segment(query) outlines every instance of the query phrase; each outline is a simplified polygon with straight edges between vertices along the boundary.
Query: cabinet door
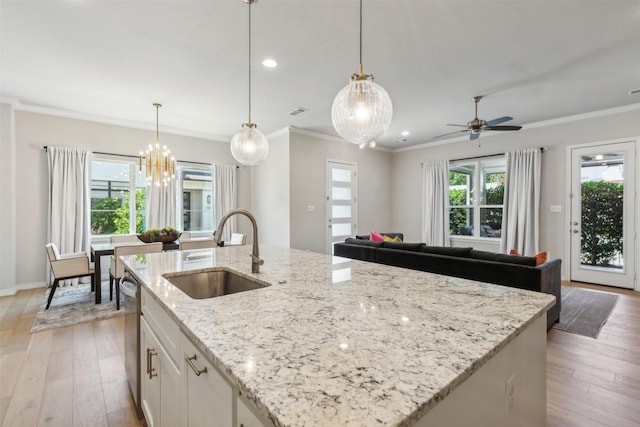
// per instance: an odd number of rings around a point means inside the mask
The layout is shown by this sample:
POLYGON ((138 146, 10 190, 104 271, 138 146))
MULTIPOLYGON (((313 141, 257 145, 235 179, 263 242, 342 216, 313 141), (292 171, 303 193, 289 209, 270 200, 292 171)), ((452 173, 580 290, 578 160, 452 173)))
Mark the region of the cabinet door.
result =
POLYGON ((158 366, 159 362, 157 356, 160 347, 159 343, 146 322, 142 317, 140 323, 140 349, 141 385, 141 407, 147 423, 149 427, 161 427, 160 414, 160 404, 161 386, 158 366))
POLYGON ((180 372, 172 361, 146 321, 142 317, 141 322, 141 373, 142 381, 141 398, 143 411, 149 427, 178 426, 180 413, 179 396, 180 372))
POLYGON ((264 427, 264 425, 257 416, 252 413, 248 406, 240 396, 238 396, 237 401, 237 427, 264 427))
POLYGON ((192 427, 209 426, 232 427, 233 419, 232 388, 218 372, 204 357, 187 338, 183 336, 183 345, 184 362, 182 367, 186 385, 186 408, 187 426, 192 427))

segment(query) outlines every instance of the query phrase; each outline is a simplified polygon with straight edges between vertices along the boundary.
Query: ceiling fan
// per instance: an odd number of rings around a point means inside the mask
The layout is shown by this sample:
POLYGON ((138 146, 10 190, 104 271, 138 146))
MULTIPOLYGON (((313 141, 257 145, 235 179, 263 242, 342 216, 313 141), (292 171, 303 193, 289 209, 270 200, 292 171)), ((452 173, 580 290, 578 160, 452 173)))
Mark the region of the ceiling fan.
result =
POLYGON ((451 126, 464 127, 465 129, 448 133, 434 137, 434 139, 458 133, 470 132, 470 140, 478 139, 481 131, 516 131, 521 129, 521 126, 499 126, 500 124, 513 119, 512 117, 506 116, 487 121, 478 118, 477 108, 478 110, 478 103, 482 98, 482 96, 476 96, 472 98, 475 104, 475 118, 467 123, 466 125, 452 124, 447 124, 447 126, 451 126))

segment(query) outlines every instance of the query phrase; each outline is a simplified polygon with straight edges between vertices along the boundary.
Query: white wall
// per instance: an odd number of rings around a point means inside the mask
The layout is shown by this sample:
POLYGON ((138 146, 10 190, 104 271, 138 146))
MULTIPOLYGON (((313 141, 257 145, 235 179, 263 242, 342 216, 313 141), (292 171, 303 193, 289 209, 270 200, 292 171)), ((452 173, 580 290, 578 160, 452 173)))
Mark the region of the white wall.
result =
MULTIPOLYGON (((482 135, 478 141, 465 141, 439 145, 428 148, 394 152, 392 160, 392 231, 403 231, 407 241, 419 241, 421 234, 421 174, 420 163, 427 160, 452 159, 484 156, 529 147, 549 147, 542 157, 540 232, 540 249, 549 252, 553 258, 565 258, 565 238, 568 231, 565 211, 569 206, 565 180, 566 158, 566 146, 631 137, 640 136, 640 109, 630 111, 616 113, 546 126, 524 128, 518 132, 506 132, 493 136, 482 135), (550 212, 550 205, 562 205, 562 212, 558 213, 550 212)), ((568 277, 567 262, 563 262, 562 277, 568 277)))
POLYGON ((16 237, 16 212, 15 208, 16 202, 16 167, 15 160, 16 156, 15 137, 15 117, 13 105, 2 103, 0 107, 0 234, 2 238, 2 245, 0 245, 0 296, 12 294, 16 281, 15 251, 16 237))
MULTIPOLYGON (((266 159, 259 165, 253 167, 251 172, 252 192, 251 211, 256 218, 259 234, 259 243, 286 247, 290 247, 290 223, 289 216, 290 202, 289 169, 290 160, 289 155, 289 129, 284 129, 280 132, 269 136, 269 153, 266 159)), ((252 237, 249 233, 247 241, 252 237)))
POLYGON ((357 145, 332 137, 292 130, 290 138, 290 184, 291 194, 290 205, 291 247, 322 253, 326 253, 326 160, 333 160, 357 163, 357 202, 358 208, 357 228, 359 234, 366 234, 373 230, 397 231, 391 227, 392 194, 391 153, 386 151, 367 149, 361 150, 357 145), (315 211, 308 212, 308 205, 315 205, 315 211))
MULTIPOLYGON (((107 153, 135 155, 150 142, 155 141, 155 132, 151 130, 143 130, 21 111, 15 112, 16 158, 16 228, 17 238, 15 250, 17 260, 15 286, 19 289, 45 282, 46 261, 44 248, 47 234, 47 188, 48 172, 46 154, 42 147, 46 145, 73 146, 107 153)), ((236 164, 235 160, 231 156, 228 143, 161 133, 159 142, 168 145, 178 160, 216 163, 236 164)), ((248 168, 240 168, 238 178, 239 208, 250 208, 250 182, 248 168)), ((5 207, 3 202, 3 214, 12 207, 5 207)), ((241 232, 247 229, 239 222, 241 232)), ((6 163, 4 156, 1 165, 6 163)))

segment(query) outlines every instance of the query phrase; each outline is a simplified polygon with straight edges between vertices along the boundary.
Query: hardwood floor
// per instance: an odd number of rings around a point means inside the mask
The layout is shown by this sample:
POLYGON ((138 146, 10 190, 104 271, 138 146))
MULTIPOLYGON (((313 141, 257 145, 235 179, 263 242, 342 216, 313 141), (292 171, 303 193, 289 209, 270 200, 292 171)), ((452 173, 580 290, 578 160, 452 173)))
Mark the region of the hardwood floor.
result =
MULTIPOLYGON (((43 296, 43 289, 21 291, 14 296, 0 298, 0 423, 3 427, 26 426, 143 426, 136 417, 126 380, 123 358, 123 317, 99 321, 30 334, 30 329, 43 296)), ((548 333, 547 368, 547 425, 551 427, 624 426, 640 426, 640 308, 640 293, 612 288, 572 283, 567 284, 617 293, 621 297, 597 340, 553 329, 548 333)))
POLYGON ((30 330, 44 294, 43 288, 18 292, 15 296, 0 297, 0 423, 3 427, 30 426, 143 426, 137 419, 127 383, 123 358, 124 347, 124 317, 86 323, 30 334, 30 330))
POLYGON ((640 426, 640 293, 621 289, 572 282, 564 284, 615 293, 621 295, 612 314, 596 339, 586 337, 554 329, 548 333, 547 346, 547 425, 556 427, 587 426, 640 426))

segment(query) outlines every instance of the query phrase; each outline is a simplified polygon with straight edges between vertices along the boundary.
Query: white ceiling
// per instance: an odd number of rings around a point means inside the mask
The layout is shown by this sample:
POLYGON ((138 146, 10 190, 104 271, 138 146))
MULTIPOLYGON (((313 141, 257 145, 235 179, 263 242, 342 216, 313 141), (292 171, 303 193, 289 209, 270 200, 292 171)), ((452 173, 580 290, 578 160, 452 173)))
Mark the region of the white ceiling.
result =
MULTIPOLYGON (((434 136, 455 130, 445 123, 465 123, 473 118, 472 95, 485 95, 479 106, 479 117, 488 120, 509 114, 514 120, 505 124, 519 125, 632 104, 640 103, 640 94, 630 95, 629 91, 640 87, 640 0, 478 0, 472 1, 364 0, 363 65, 390 94, 395 110, 390 129, 377 143, 390 149, 433 141, 434 136), (405 142, 398 142, 402 130, 412 132, 405 142)), ((241 0, 172 1, 58 0, 39 1, 1 0, 0 11, 0 95, 30 107, 51 109, 139 127, 155 128, 154 102, 161 102, 160 129, 227 141, 248 117, 247 84, 247 5, 241 0)), ((266 135, 289 125, 335 136, 330 116, 332 100, 358 66, 358 0, 263 0, 252 7, 253 63, 253 120, 266 135), (274 57, 280 66, 266 70, 260 63, 266 57, 274 57), (293 117, 287 114, 300 106, 310 111, 293 117)))

